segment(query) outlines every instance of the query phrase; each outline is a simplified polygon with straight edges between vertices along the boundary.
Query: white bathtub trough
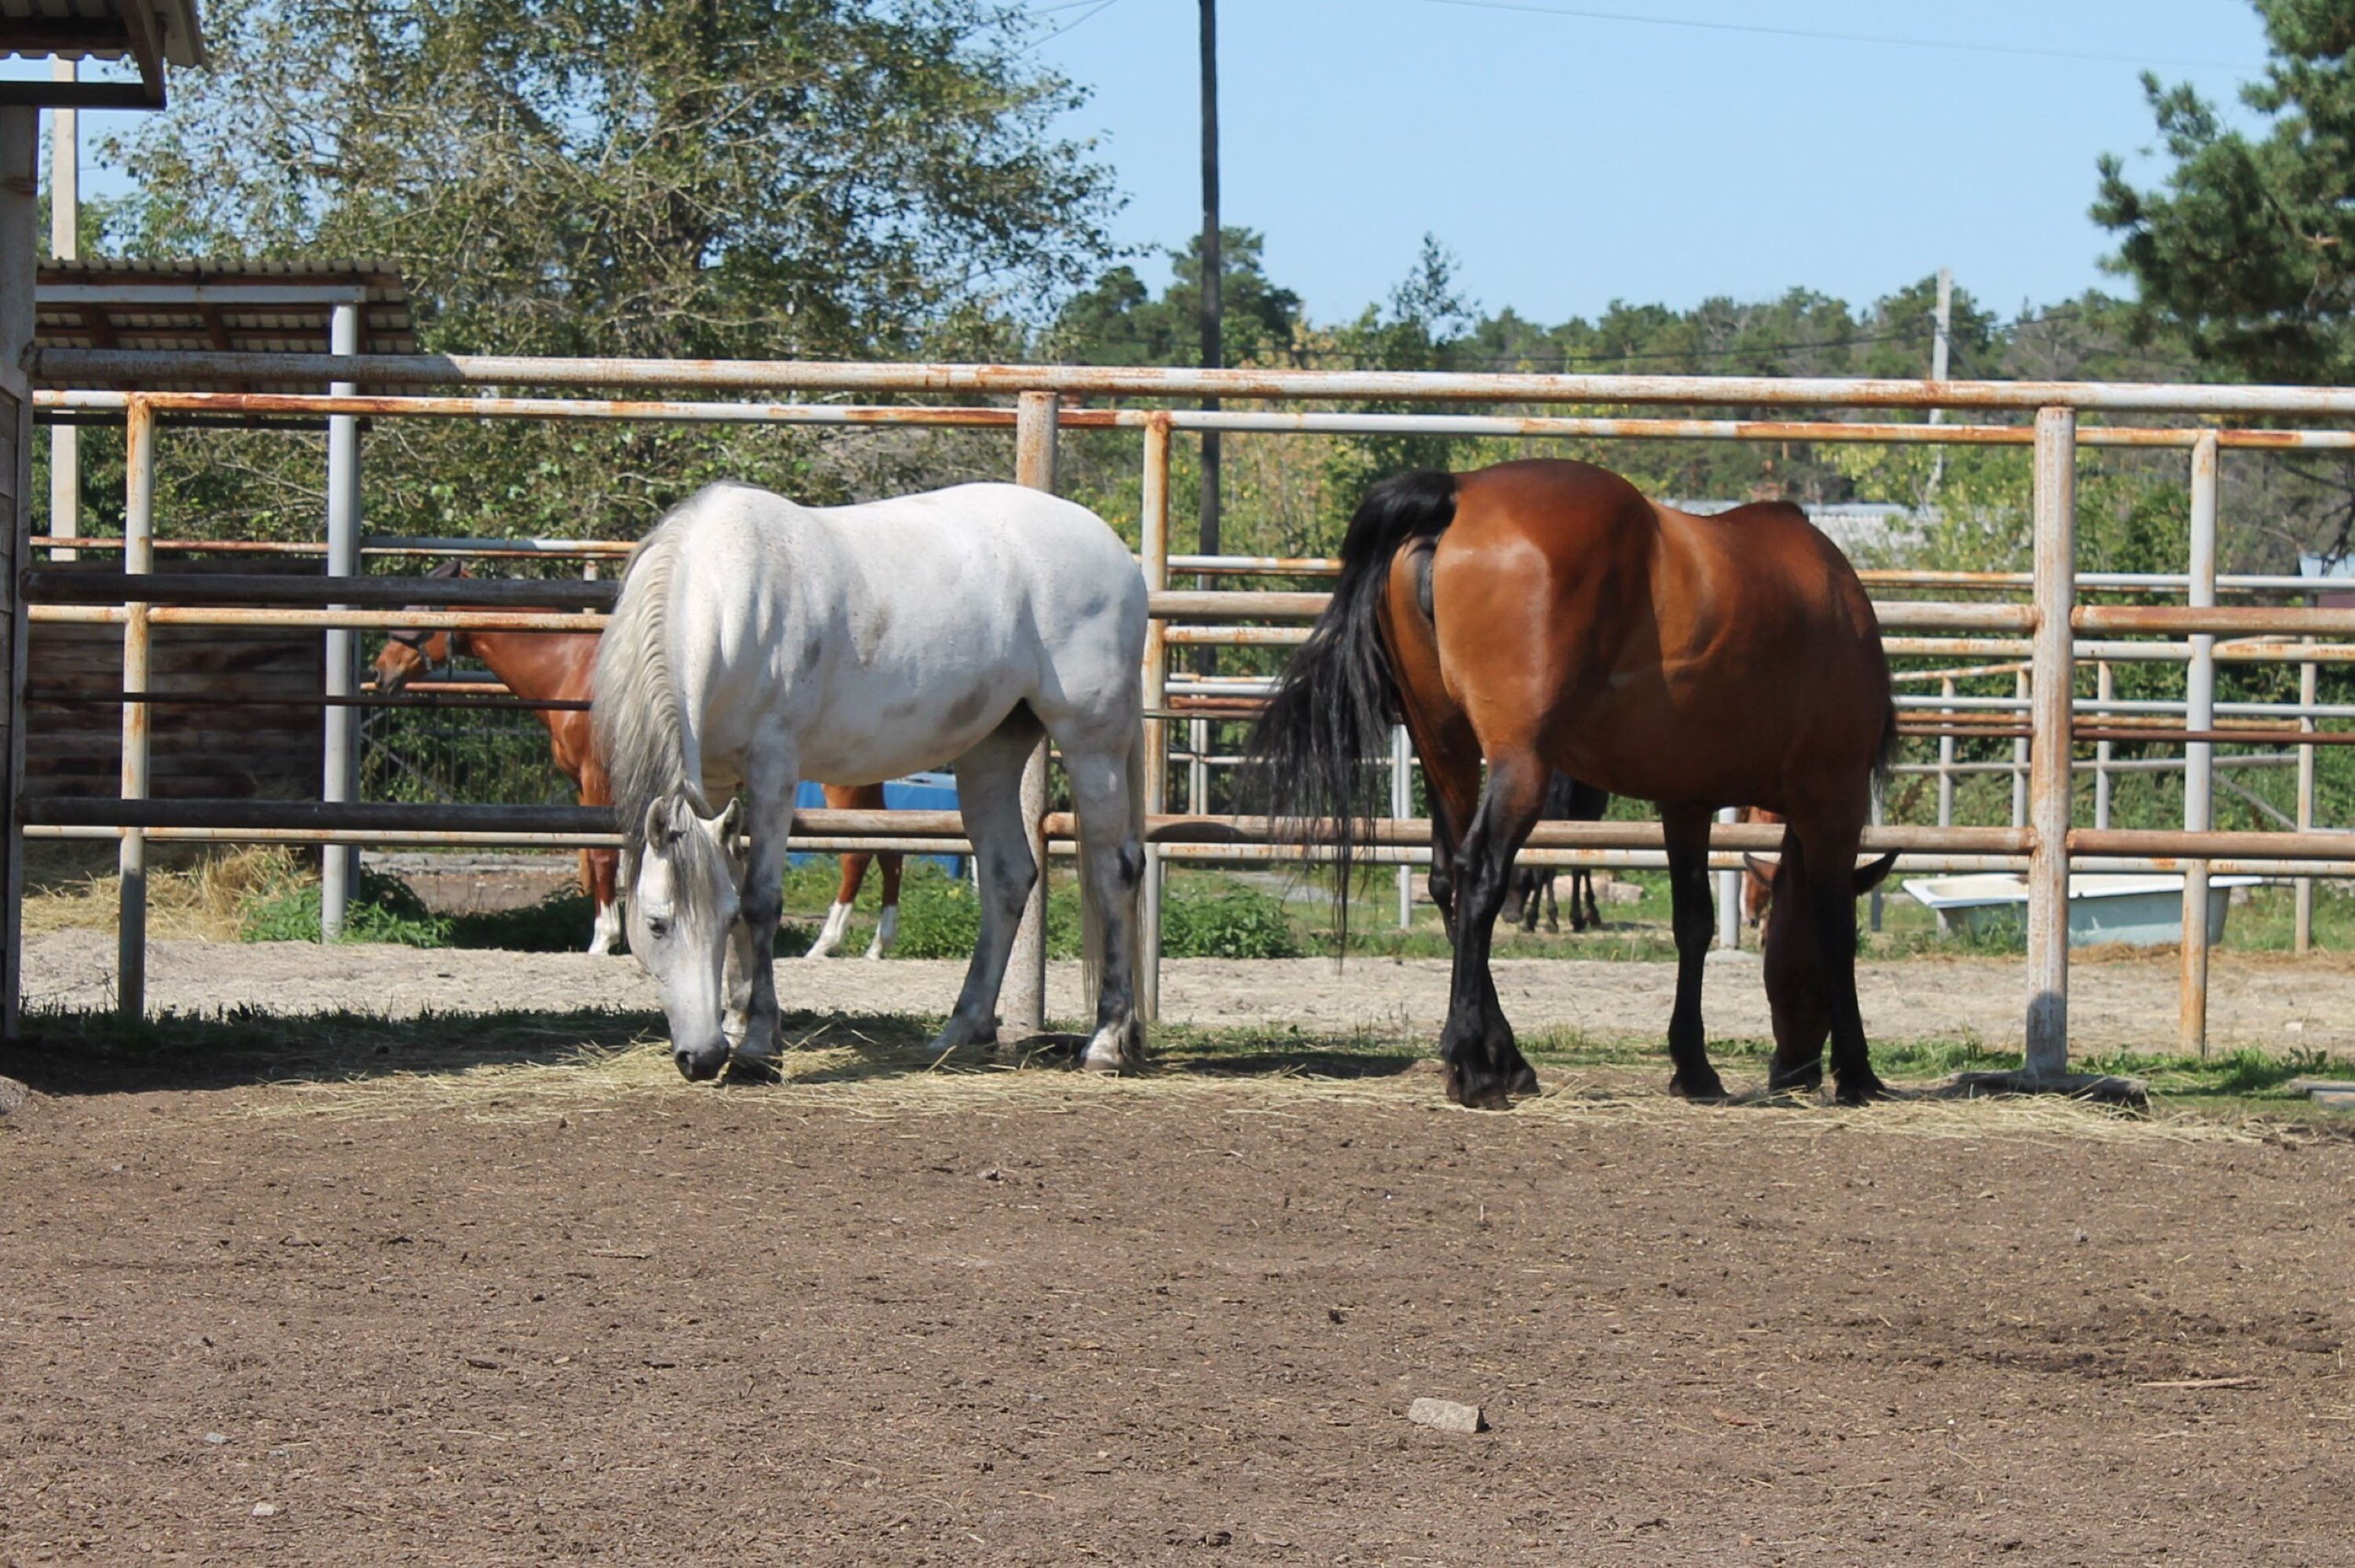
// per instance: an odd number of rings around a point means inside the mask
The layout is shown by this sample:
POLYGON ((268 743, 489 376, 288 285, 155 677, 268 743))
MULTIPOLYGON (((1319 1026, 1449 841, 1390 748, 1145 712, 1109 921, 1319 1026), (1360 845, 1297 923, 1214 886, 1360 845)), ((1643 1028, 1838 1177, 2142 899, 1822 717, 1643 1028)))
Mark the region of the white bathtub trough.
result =
MULTIPOLYGON (((2115 943, 2143 946, 2173 945, 2182 940, 2183 877, 2173 874, 2088 874, 2069 877, 2069 943, 2073 947, 2115 943)), ((1958 927, 1975 932, 2025 925, 2028 901, 2025 879, 2017 874, 1993 873, 1904 881, 1903 891, 1936 914, 1941 932, 1958 927)), ((2231 889, 2259 885, 2263 879, 2255 876, 2219 876, 2209 879, 2208 940, 2212 946, 2222 939, 2231 889)))

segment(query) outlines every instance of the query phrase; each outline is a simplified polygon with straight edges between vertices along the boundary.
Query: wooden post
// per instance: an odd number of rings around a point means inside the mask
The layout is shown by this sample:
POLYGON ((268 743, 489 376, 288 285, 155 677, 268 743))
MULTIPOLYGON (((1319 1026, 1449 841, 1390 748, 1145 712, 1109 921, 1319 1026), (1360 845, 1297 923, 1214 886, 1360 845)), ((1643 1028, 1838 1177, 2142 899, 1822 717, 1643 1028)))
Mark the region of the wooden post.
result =
MULTIPOLYGON (((2180 945, 2179 1042, 2185 1050, 2207 1054, 2209 866, 2204 859, 2185 862, 2180 945)), ((2214 430, 2200 432, 2192 451, 2190 517, 2190 575, 2188 602, 2191 608, 2212 608, 2215 602, 2219 449, 2214 430)), ((2215 670, 2213 634, 2192 634, 2187 688, 2186 727, 2196 732, 2213 729, 2215 670)), ((2187 832, 2205 832, 2211 826, 2212 744, 2197 740, 2185 745, 2184 825, 2187 832)))
MULTIPOLYGON (((1144 435, 1140 534, 1142 567, 1149 591, 1159 592, 1167 588, 1169 476, 1171 425, 1166 411, 1151 416, 1144 435)), ((1145 798, 1147 815, 1166 813, 1167 806, 1168 721, 1157 716, 1167 706, 1167 651, 1164 621, 1148 620, 1143 666, 1143 705, 1145 709, 1145 798)), ((1165 871, 1158 847, 1147 843, 1141 911, 1142 954, 1138 984, 1140 1014, 1149 1023, 1158 1020, 1158 985, 1162 950, 1161 917, 1165 871)))
POLYGON ((2036 414, 2033 504, 2035 609, 2029 812, 2033 837, 2028 877, 2027 995, 2025 1075, 2030 1081, 2058 1077, 2068 1064, 2068 832, 2071 821, 2074 482, 2075 413, 2069 408, 2044 408, 2036 414))
MULTIPOLYGON (((1045 919, 1049 876, 1044 822, 1048 800, 1048 744, 1043 738, 1025 764, 1020 785, 1020 807, 1038 874, 1016 933, 1002 996, 1002 1029, 1005 1039, 1017 1040, 1044 1031, 1047 958, 1045 919)), ((1056 476, 1057 401, 1054 393, 1027 390, 1019 395, 1018 408, 1016 482, 1052 493, 1056 476)))
MULTIPOLYGON (((118 1009, 125 1018, 144 1017, 147 923, 145 833, 138 828, 125 828, 119 842, 118 1009)), ((124 569, 127 574, 147 574, 154 570, 155 421, 151 408, 134 393, 126 407, 126 495, 124 569)), ((123 705, 120 795, 125 800, 145 799, 150 791, 149 705, 130 700, 123 705)), ((132 694, 145 693, 149 684, 151 637, 147 603, 127 604, 123 635, 123 691, 132 694)))

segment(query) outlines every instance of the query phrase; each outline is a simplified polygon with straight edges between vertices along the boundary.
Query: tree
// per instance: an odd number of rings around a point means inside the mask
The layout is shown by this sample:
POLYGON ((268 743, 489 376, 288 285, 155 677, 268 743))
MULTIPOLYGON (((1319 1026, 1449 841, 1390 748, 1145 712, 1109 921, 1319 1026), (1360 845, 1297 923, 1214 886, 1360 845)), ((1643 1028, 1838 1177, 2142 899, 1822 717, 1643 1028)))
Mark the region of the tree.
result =
POLYGON ((218 0, 206 11, 212 65, 176 90, 172 109, 106 149, 140 186, 113 238, 134 252, 382 255, 399 261, 419 302, 421 334, 433 348, 559 354, 882 355, 992 334, 1082 279, 1108 251, 1102 227, 1114 201, 1108 171, 1048 125, 1085 94, 1025 58, 1022 14, 985 0, 717 0, 647 6, 623 0, 218 0))
POLYGON ((2346 381, 2355 372, 2355 5, 2346 0, 2253 0, 2264 23, 2272 56, 2262 80, 2244 86, 2241 100, 2270 122, 2257 137, 2225 128, 2215 108, 2186 84, 2166 87, 2147 72, 2143 81, 2171 168, 2160 191, 2132 185, 2117 155, 2104 156, 2092 217, 2121 238, 2111 268, 2136 281, 2141 296, 2131 319, 2140 337, 2179 330, 2200 364, 2232 376, 2272 380, 2346 381))
MULTIPOLYGON (((432 351, 704 357, 993 356, 1021 352, 1034 323, 1111 252, 1103 228, 1115 201, 1108 170, 1049 125, 1083 95, 1022 53, 1030 23, 994 0, 702 0, 650 6, 609 0, 218 0, 206 8, 212 67, 176 84, 173 108, 103 150, 134 176, 139 194, 111 215, 110 246, 133 254, 389 257, 412 291, 422 344, 432 351)), ((393 422, 369 438, 368 495, 372 527, 396 533, 634 535, 700 482, 732 476, 828 501, 967 475, 949 446, 890 432, 817 436, 752 428, 393 422)), ((285 436, 179 435, 163 482, 176 529, 314 535, 322 507, 317 454, 285 436)))
MULTIPOLYGON (((1120 366, 1194 366, 1199 358, 1199 327, 1201 273, 1200 238, 1195 235, 1182 248, 1170 249, 1173 278, 1156 300, 1132 266, 1118 264, 1065 303, 1049 337, 1053 356, 1065 362, 1120 366)), ((1220 239, 1223 362, 1229 366, 1262 365, 1294 360, 1303 303, 1295 292, 1277 286, 1263 271, 1263 236, 1241 227, 1224 227, 1220 239)))

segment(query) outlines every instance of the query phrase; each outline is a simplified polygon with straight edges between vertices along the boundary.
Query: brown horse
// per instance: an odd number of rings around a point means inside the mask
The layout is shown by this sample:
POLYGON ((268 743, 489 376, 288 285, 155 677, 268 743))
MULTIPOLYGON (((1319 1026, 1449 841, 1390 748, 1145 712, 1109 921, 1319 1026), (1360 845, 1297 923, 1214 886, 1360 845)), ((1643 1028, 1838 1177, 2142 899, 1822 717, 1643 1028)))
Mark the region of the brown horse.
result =
POLYGON ((1349 524, 1333 599, 1284 674, 1252 740, 1273 816, 1303 824, 1337 861, 1337 903, 1347 895, 1350 862, 1379 805, 1380 782, 1361 760, 1382 753, 1393 713, 1402 713, 1433 796, 1432 891, 1455 941, 1454 977, 1441 1053, 1451 1099, 1497 1108, 1537 1086, 1499 1006, 1489 968, 1490 940, 1514 856, 1536 821, 1555 769, 1612 792, 1659 803, 1669 863, 1678 976, 1668 1035, 1673 1092, 1701 1099, 1725 1094, 1706 1053, 1699 997, 1713 923, 1706 858, 1710 816, 1721 804, 1757 802, 1786 818, 1764 969, 1777 1044, 1769 1084, 1778 1090, 1817 1086, 1827 1035, 1842 1100, 1879 1097, 1854 986, 1855 896, 1885 874, 1892 856, 1859 872, 1855 863, 1873 785, 1897 735, 1889 674, 1872 608, 1847 559, 1788 503, 1753 503, 1706 519, 1650 503, 1625 480, 1584 462, 1526 460, 1463 474, 1409 471, 1372 489, 1349 524))
MULTIPOLYGON (((587 702, 591 697, 597 637, 590 633, 394 630, 374 663, 377 690, 388 694, 447 665, 457 653, 481 659, 514 694, 530 701, 587 702)), ((584 708, 538 711, 548 728, 556 766, 576 784, 581 805, 611 806, 612 798, 605 770, 593 744, 590 713, 584 708)), ((609 955, 621 949, 623 935, 615 892, 618 855, 614 850, 581 851, 581 885, 596 906, 595 922, 587 951, 609 955)), ((805 957, 823 958, 838 947, 850 908, 874 855, 844 854, 837 895, 821 935, 805 957)), ((867 958, 881 959, 896 940, 902 857, 895 853, 880 855, 885 904, 867 958)), ((824 787, 826 804, 837 810, 883 810, 884 788, 878 784, 824 787)), ((436 578, 468 575, 453 564, 432 572, 436 578)))

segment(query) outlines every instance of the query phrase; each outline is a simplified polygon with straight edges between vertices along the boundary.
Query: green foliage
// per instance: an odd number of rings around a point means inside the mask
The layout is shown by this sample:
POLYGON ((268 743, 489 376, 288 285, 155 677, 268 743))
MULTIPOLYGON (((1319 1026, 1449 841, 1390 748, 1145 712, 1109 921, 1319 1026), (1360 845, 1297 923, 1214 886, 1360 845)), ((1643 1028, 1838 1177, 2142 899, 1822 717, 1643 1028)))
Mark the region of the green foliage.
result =
POLYGON ((1281 901, 1257 889, 1236 884, 1200 883, 1190 879, 1172 882, 1165 894, 1162 911, 1162 949, 1165 956, 1176 958, 1266 959, 1298 957, 1302 951, 1291 917, 1281 901))
MULTIPOLYGON (((452 945, 451 921, 431 912, 406 883, 394 876, 364 869, 348 906, 344 940, 432 948, 452 945)), ((240 938, 247 941, 318 941, 323 895, 316 876, 294 874, 291 869, 261 886, 248 900, 242 913, 240 938)))
POLYGON ((2272 56, 2262 80, 2243 88, 2242 101, 2269 122, 2256 137, 2226 129, 2215 108, 2186 83, 2167 88, 2147 72, 2143 84, 2172 167, 2160 192, 2133 186, 2118 156, 2104 156, 2093 217, 2121 237, 2114 269, 2134 280, 2140 298, 2131 318, 2141 336, 2177 330, 2200 362, 2228 375, 2261 379, 2342 383, 2355 374, 2355 335, 2349 314, 2355 302, 2355 8, 2342 0, 2256 0, 2272 56))

